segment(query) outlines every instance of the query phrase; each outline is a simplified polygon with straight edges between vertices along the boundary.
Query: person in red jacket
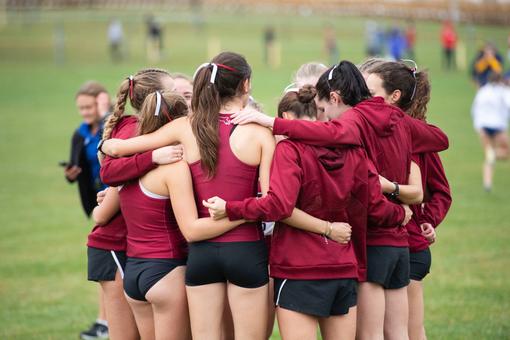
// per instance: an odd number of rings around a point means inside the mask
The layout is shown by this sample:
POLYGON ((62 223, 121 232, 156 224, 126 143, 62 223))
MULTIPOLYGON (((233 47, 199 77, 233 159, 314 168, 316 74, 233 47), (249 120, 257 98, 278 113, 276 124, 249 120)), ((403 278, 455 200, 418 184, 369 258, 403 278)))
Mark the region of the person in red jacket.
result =
MULTIPOLYGON (((318 322, 324 339, 354 339, 356 326, 356 293, 357 281, 365 279, 366 257, 366 235, 367 217, 379 226, 391 226, 404 222, 404 208, 386 200, 382 194, 377 175, 370 170, 371 165, 362 147, 327 148, 310 146, 287 138, 277 145, 271 171, 270 189, 267 196, 261 199, 249 198, 242 201, 224 201, 216 196, 203 203, 214 217, 222 218, 226 212, 231 221, 242 217, 251 220, 281 220, 290 216, 295 206, 316 217, 326 221, 346 221, 352 226, 352 243, 349 236, 340 243, 327 240, 329 229, 322 235, 294 228, 284 222, 278 222, 273 233, 270 261, 270 271, 275 280, 275 301, 282 338, 315 338, 318 322), (301 256, 305 248, 307 256, 301 256)), ((316 93, 312 86, 306 86, 296 92, 292 90, 283 97, 278 107, 278 117, 298 116, 303 112, 318 112, 314 100, 316 93)))
MULTIPOLYGON (((340 117, 327 122, 290 121, 270 117, 253 111, 243 112, 234 116, 234 123, 256 122, 264 126, 273 127, 273 134, 282 134, 305 143, 322 146, 363 145, 370 159, 374 164, 378 173, 393 182, 408 183, 408 176, 410 172, 412 152, 442 151, 448 147, 448 140, 445 134, 437 128, 409 117, 400 109, 385 103, 383 98, 378 97, 372 98, 360 72, 353 64, 347 61, 342 61, 323 74, 317 84, 319 106, 323 108, 328 115, 333 116, 335 112, 341 112, 350 106, 340 117)), ((370 228, 367 234, 368 254, 368 282, 360 284, 358 307, 358 336, 363 339, 375 336, 383 337, 383 333, 398 333, 407 338, 407 295, 405 287, 409 284, 409 259, 407 231, 395 225, 393 229, 370 228), (391 327, 384 327, 386 306, 391 314, 391 327)), ((395 191, 391 196, 396 197, 399 193, 395 191)))
MULTIPOLYGON (((409 236, 410 260, 410 274, 411 282, 407 289, 409 305, 409 322, 408 331, 410 340, 425 339, 423 290, 422 281, 429 272, 431 265, 431 256, 429 245, 435 241, 435 229, 447 214, 452 201, 449 186, 439 155, 435 153, 422 153, 413 155, 413 159, 420 168, 425 197, 423 205, 412 205, 413 215, 412 220, 406 226, 409 236)), ((427 108, 430 97, 430 84, 426 71, 417 71, 417 66, 409 67, 401 62, 387 62, 379 65, 370 70, 370 74, 367 78, 367 85, 373 95, 383 97, 387 103, 400 107, 411 117, 425 121, 427 108)), ((383 181, 383 191, 393 191, 394 187, 391 182, 386 188, 383 181)))
POLYGON ((452 22, 448 20, 444 22, 441 31, 441 43, 443 51, 443 55, 442 62, 443 68, 448 70, 456 68, 455 57, 455 52, 457 41, 457 34, 454 26, 452 22))

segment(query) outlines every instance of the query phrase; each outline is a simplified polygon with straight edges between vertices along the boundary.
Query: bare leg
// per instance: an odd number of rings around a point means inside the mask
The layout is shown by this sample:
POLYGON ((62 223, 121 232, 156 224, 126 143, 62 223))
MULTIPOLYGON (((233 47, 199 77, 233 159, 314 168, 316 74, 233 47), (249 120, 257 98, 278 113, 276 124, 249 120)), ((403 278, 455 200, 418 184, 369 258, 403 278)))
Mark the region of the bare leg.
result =
MULTIPOLYGON (((227 299, 225 304, 224 313, 223 311, 222 330, 222 335, 221 339, 224 340, 234 340, 235 338, 233 321, 232 314, 229 304, 227 299)), ((225 285, 225 295, 227 295, 226 289, 227 289, 225 285)))
POLYGON ((317 340, 317 326, 318 322, 316 318, 312 316, 285 309, 280 307, 276 307, 277 319, 282 340, 317 340))
POLYGON ((119 272, 117 270, 115 281, 101 281, 100 283, 103 293, 103 298, 106 316, 108 322, 109 334, 109 339, 114 340, 134 340, 139 339, 139 335, 134 316, 125 297, 123 289, 123 282, 119 272))
POLYGON ((268 313, 267 334, 267 338, 268 340, 271 336, 273 332, 275 319, 275 315, 274 294, 274 280, 273 278, 269 278, 268 289, 268 313))
POLYGON ((322 338, 325 340, 354 340, 356 335, 356 317, 357 319, 356 306, 350 308, 348 314, 343 315, 331 316, 327 318, 319 318, 319 324, 321 331, 322 338))
POLYGON ((261 287, 251 289, 247 288, 242 288, 228 282, 228 299, 232 313, 234 328, 235 338, 241 340, 260 340, 265 339, 267 331, 268 295, 268 284, 261 287))
POLYGON ((508 159, 510 155, 510 151, 509 142, 507 131, 503 131, 501 132, 500 132, 494 136, 494 143, 496 155, 497 160, 504 160, 508 159))
POLYGON ((106 313, 105 303, 104 298, 104 293, 102 288, 100 287, 99 286, 98 295, 98 317, 96 317, 100 320, 107 320, 106 313))
POLYGON ((384 289, 385 299, 384 335, 385 340, 408 340, 408 310, 407 287, 396 289, 384 289))
POLYGON ((179 266, 174 269, 154 285, 146 294, 146 299, 151 303, 154 317, 155 337, 159 340, 180 340, 191 339, 191 333, 188 308, 184 280, 185 266, 179 266))
POLYGON ((482 146, 484 150, 485 158, 483 166, 483 185, 485 190, 489 192, 492 188, 493 176, 493 171, 494 165, 496 158, 496 156, 492 140, 483 130, 480 130, 480 139, 482 146))
POLYGON ((381 285, 369 282, 363 282, 358 285, 357 325, 356 334, 356 338, 359 340, 384 340, 385 298, 385 291, 381 285))
POLYGON ((126 296, 126 298, 133 312, 140 335, 142 340, 155 340, 154 318, 151 304, 149 302, 136 300, 126 296))
POLYGON ((409 319, 408 332, 410 340, 426 340, 426 337, 424 325, 424 310, 423 287, 421 281, 412 280, 407 288, 408 301, 409 305, 409 319))
POLYGON ((216 283, 198 286, 186 286, 190 315, 192 334, 194 340, 216 340, 221 338, 222 332, 222 322, 224 309, 226 285, 225 283, 216 283))

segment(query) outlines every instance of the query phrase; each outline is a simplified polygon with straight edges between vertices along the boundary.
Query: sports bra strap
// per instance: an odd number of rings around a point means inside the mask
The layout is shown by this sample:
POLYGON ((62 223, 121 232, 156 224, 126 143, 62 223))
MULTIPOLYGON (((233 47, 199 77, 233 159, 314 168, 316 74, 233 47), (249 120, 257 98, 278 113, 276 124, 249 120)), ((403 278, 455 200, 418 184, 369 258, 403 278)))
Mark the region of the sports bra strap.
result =
POLYGON ((236 128, 238 127, 238 124, 232 124, 232 127, 229 133, 229 136, 231 136, 236 128))

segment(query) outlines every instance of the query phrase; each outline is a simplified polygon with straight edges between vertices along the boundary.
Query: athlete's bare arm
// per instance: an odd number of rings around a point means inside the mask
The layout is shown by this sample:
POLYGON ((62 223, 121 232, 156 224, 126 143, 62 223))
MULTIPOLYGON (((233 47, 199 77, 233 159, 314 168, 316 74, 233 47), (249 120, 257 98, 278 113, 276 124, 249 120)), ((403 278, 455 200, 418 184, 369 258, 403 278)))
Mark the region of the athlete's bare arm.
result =
POLYGON ((92 217, 94 221, 97 225, 104 225, 108 223, 115 214, 119 212, 120 207, 120 203, 118 191, 117 187, 109 187, 106 191, 106 193, 102 201, 99 205, 95 207, 92 213, 92 217))
MULTIPOLYGON (((399 194, 398 198, 402 203, 410 205, 422 203, 423 199, 423 192, 421 176, 421 171, 419 167, 415 162, 411 162, 411 169, 408 184, 399 185, 399 194)), ((379 176, 382 189, 384 193, 390 193, 394 192, 396 188, 394 183, 393 183, 384 177, 379 176)))
POLYGON ((182 117, 168 123, 157 130, 151 133, 123 140, 121 139, 109 139, 104 142, 101 149, 106 154, 112 157, 121 157, 156 149, 165 146, 180 142, 182 138, 181 134, 184 129, 188 128, 188 117, 182 117))

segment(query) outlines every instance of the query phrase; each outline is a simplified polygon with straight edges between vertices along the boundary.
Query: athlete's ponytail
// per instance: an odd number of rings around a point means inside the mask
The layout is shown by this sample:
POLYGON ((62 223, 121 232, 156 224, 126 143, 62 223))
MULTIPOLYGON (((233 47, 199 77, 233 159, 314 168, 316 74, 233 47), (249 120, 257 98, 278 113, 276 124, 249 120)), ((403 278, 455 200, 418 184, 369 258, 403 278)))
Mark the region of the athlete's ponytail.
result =
POLYGON ((147 134, 157 130, 164 125, 175 119, 188 115, 188 107, 185 98, 175 92, 165 91, 161 92, 157 91, 147 96, 141 108, 139 116, 138 133, 140 135, 147 134))
POLYGON ((345 60, 327 70, 319 79, 316 86, 319 100, 330 100, 330 92, 337 92, 340 96, 345 104, 350 106, 354 106, 371 97, 369 90, 362 75, 356 66, 350 62, 345 60))
POLYGON ((149 68, 137 72, 134 76, 130 76, 123 81, 120 86, 117 94, 117 98, 113 113, 109 118, 105 125, 103 135, 103 139, 107 139, 111 137, 112 131, 122 117, 125 111, 125 107, 128 99, 129 98, 131 105, 137 112, 140 110, 143 103, 148 94, 157 91, 169 90, 173 87, 171 83, 172 80, 167 71, 161 69, 149 68))
POLYGON ((299 119, 304 117, 308 117, 315 120, 317 117, 317 108, 314 99, 316 96, 316 91, 314 87, 310 85, 304 85, 301 89, 294 91, 288 91, 280 101, 278 105, 278 117, 283 118, 283 112, 291 112, 299 119))
POLYGON ((193 81, 193 94, 191 102, 192 114, 190 118, 191 127, 197 141, 200 153, 202 163, 210 178, 215 175, 219 142, 218 121, 219 114, 222 104, 231 99, 244 95, 243 87, 245 80, 249 79, 251 75, 251 69, 244 57, 238 54, 230 52, 224 52, 212 59, 211 63, 207 63, 200 66, 196 72, 193 81))
POLYGON ((400 98, 395 104, 409 115, 418 119, 425 119, 425 115, 427 110, 427 105, 430 99, 430 83, 426 71, 417 71, 414 67, 412 68, 402 62, 386 62, 372 69, 372 74, 376 74, 383 81, 382 85, 385 91, 388 95, 399 89, 401 93, 400 98))

